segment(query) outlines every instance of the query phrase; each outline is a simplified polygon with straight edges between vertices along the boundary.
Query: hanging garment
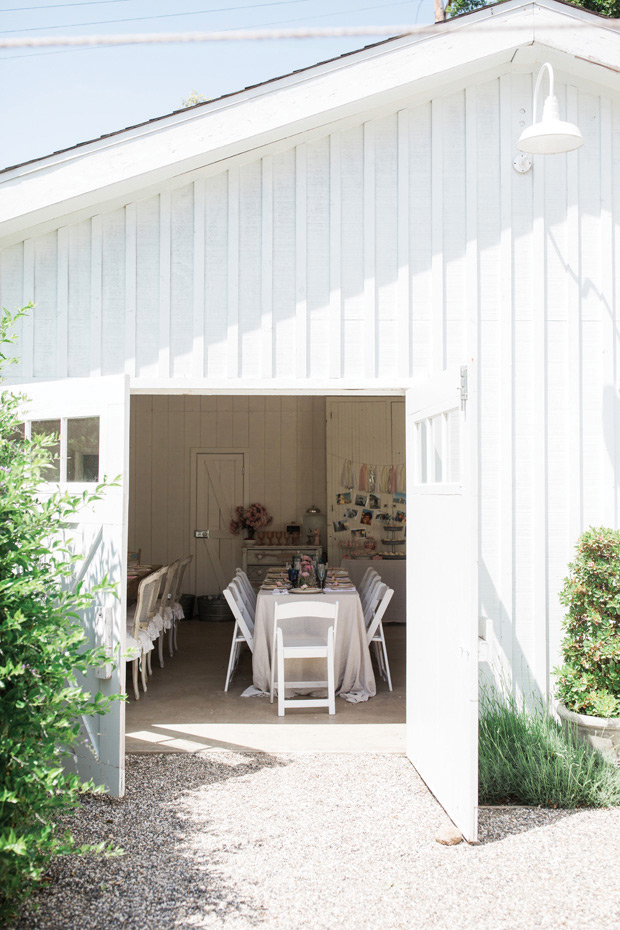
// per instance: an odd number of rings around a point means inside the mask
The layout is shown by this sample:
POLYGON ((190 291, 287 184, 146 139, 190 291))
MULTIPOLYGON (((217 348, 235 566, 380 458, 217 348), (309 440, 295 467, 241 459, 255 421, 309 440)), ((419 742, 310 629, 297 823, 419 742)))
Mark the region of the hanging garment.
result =
POLYGON ((347 489, 352 489, 354 485, 352 465, 351 461, 347 459, 344 463, 341 475, 341 486, 347 489))
POLYGON ((398 467, 393 465, 390 468, 390 483, 389 490, 392 494, 397 491, 398 477, 398 467))
POLYGON ((368 491, 367 480, 367 474, 368 466, 365 464, 363 464, 360 470, 358 486, 358 490, 363 491, 368 491))
POLYGON ((406 467, 407 466, 403 465, 398 466, 397 486, 397 490, 402 493, 405 493, 406 489, 406 467))
POLYGON ((376 492, 376 473, 374 465, 370 465, 368 469, 368 491, 372 493, 376 492))
POLYGON ((389 492, 390 488, 390 478, 391 470, 384 466, 381 473, 380 488, 380 492, 385 493, 389 492))

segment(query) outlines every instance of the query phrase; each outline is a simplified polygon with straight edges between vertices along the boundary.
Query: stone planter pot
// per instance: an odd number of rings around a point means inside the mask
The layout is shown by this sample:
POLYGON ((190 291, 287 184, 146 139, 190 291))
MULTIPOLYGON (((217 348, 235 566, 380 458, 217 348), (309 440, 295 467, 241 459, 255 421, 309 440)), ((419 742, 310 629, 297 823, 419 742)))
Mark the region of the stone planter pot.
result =
POLYGON ((620 718, 601 718, 580 714, 570 711, 559 702, 556 709, 565 730, 576 730, 578 737, 610 757, 616 764, 620 764, 620 718))

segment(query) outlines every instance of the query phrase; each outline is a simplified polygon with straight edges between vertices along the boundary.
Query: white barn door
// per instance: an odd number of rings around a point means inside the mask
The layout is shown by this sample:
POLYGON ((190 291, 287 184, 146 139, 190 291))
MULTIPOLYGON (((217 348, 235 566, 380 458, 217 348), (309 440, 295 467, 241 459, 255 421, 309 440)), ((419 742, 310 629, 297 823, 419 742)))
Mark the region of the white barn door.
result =
POLYGON ((477 446, 475 376, 473 368, 448 370, 407 392, 407 755, 439 802, 468 841, 477 840, 478 710, 477 603, 478 599, 477 446))
MULTIPOLYGON (((110 695, 125 692, 125 667, 120 658, 125 648, 127 521, 128 508, 127 487, 129 445, 129 382, 125 375, 120 376, 10 385, 10 391, 28 397, 22 411, 27 436, 37 432, 59 434, 58 459, 48 473, 48 482, 40 488, 42 496, 59 486, 72 492, 93 488, 98 480, 119 478, 118 486, 107 489, 102 500, 79 512, 75 522, 66 528, 66 538, 74 550, 85 557, 76 564, 73 584, 83 581, 87 589, 106 576, 117 585, 118 600, 112 593, 99 593, 92 607, 82 613, 82 620, 88 641, 93 645, 105 646, 111 661, 101 668, 91 669, 80 683, 85 690, 110 695)), ((91 778, 118 798, 124 794, 124 702, 115 701, 107 715, 81 718, 81 737, 67 765, 85 779, 91 778)))

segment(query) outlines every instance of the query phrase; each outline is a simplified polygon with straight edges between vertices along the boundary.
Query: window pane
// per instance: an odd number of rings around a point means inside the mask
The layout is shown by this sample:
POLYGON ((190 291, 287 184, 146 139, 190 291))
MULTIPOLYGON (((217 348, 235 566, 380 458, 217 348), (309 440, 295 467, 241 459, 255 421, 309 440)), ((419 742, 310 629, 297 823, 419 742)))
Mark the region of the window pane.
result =
POLYGON ((418 423, 419 439, 419 483, 424 484, 428 482, 427 465, 427 459, 428 451, 427 446, 428 442, 427 429, 427 421, 423 420, 418 423))
POLYGON ((31 435, 33 438, 38 435, 50 435, 55 434, 56 440, 53 444, 47 447, 47 449, 52 458, 51 464, 44 470, 43 476, 45 481, 52 482, 60 480, 60 463, 59 459, 60 451, 60 443, 59 439, 60 429, 60 419, 53 420, 31 421, 31 435))
POLYGON ((25 435, 25 424, 21 422, 9 435, 9 441, 20 444, 24 443, 25 435))
POLYGON ((69 419, 67 423, 67 482, 97 482, 99 478, 99 417, 69 419))

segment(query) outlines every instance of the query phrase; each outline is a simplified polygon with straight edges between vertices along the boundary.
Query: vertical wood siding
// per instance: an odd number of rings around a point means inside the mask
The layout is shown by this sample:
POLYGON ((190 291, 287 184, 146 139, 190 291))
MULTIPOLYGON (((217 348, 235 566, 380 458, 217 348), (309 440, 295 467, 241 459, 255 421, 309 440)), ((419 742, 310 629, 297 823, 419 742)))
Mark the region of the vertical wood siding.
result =
POLYGON ((297 519, 314 503, 325 513, 326 503, 325 398, 315 397, 147 396, 132 397, 130 425, 130 489, 129 548, 142 550, 142 561, 146 563, 165 563, 193 551, 193 531, 196 527, 196 515, 190 511, 192 496, 190 482, 192 449, 215 451, 221 449, 246 451, 250 501, 263 503, 273 517, 273 528, 280 528, 297 519))
MULTIPOLYGON (((472 314, 477 314, 480 370, 480 611, 493 620, 500 654, 519 682, 535 681, 544 691, 559 650, 561 611, 557 598, 576 537, 587 525, 618 523, 620 405, 618 396, 616 296, 620 287, 620 100, 558 84, 559 103, 587 137, 580 153, 536 159, 533 171, 520 176, 512 168, 518 134, 531 120, 532 75, 516 73, 334 132, 223 170, 118 210, 8 248, 0 256, 2 304, 10 308, 35 299, 37 310, 19 328, 20 380, 130 371, 138 377, 229 379, 241 387, 246 379, 345 379, 348 385, 374 376, 399 384, 464 359, 472 314)), ((145 461, 133 494, 147 535, 156 541, 169 524, 143 487, 166 487, 171 434, 187 447, 186 430, 207 446, 249 442, 270 464, 254 477, 256 498, 275 501, 291 463, 268 453, 280 439, 284 421, 298 451, 311 441, 299 424, 303 397, 292 412, 278 398, 248 399, 248 412, 231 408, 223 421, 223 401, 189 398, 143 400, 152 413, 131 424, 137 449, 145 439, 166 451, 145 461)), ((311 480, 307 457, 296 455, 301 483, 311 480)), ((175 514, 180 498, 163 505, 175 514)))

